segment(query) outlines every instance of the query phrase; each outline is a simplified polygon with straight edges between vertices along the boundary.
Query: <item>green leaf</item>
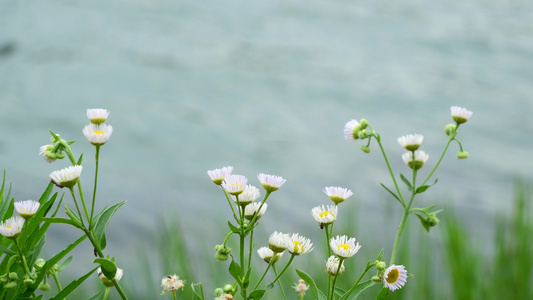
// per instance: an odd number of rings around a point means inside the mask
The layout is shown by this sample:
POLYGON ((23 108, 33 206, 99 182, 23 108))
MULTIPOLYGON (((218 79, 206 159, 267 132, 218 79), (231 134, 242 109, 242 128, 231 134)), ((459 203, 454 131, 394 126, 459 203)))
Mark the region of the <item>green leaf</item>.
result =
POLYGON ((240 266, 233 260, 232 261, 229 267, 229 272, 236 281, 241 285, 243 281, 243 274, 240 266))
POLYGON ((90 300, 95 300, 99 299, 98 300, 102 298, 101 296, 103 292, 104 294, 104 290, 102 290, 89 299, 90 300))
POLYGON ((204 300, 203 294, 203 288, 202 283, 194 284, 193 282, 191 285, 192 290, 194 294, 194 299, 199 300, 204 300), (197 293, 195 289, 195 285, 199 285, 200 287, 200 289, 201 295, 197 293))
POLYGON ((425 192, 430 186, 428 185, 424 185, 422 186, 421 186, 416 189, 416 193, 420 194, 421 193, 425 192))
POLYGON ((413 189, 411 184, 407 178, 402 174, 400 174, 401 179, 407 186, 409 191, 413 191, 411 190, 413 189))
POLYGON ((354 290, 343 295, 340 299, 341 300, 353 300, 357 299, 360 294, 365 290, 369 288, 375 284, 376 283, 371 280, 368 280, 357 285, 357 286, 354 290))
POLYGON ((335 287, 335 289, 334 293, 339 296, 341 296, 347 293, 346 292, 346 291, 339 287, 335 287))
POLYGON ((388 295, 390 290, 387 288, 383 288, 379 294, 378 295, 376 299, 377 300, 382 300, 386 299, 388 295))
POLYGON ((83 152, 80 156, 76 165, 81 165, 83 157, 83 152))
POLYGON ((261 300, 264 295, 266 291, 267 290, 256 290, 249 294, 248 299, 259 300, 260 298, 261 300))
POLYGON ((251 271, 251 267, 249 267, 243 282, 243 288, 246 289, 247 289, 248 286, 250 281, 251 271))
POLYGON ((321 300, 326 300, 326 298, 324 294, 319 290, 315 282, 310 275, 299 269, 294 270, 300 277, 302 279, 309 285, 316 299, 321 300))
POLYGON ((380 183, 382 187, 388 191, 394 198, 400 202, 401 205, 405 207, 404 203, 401 200, 397 195, 388 188, 382 183, 380 183))
POLYGON ((382 258, 384 253, 384 249, 382 248, 376 259, 376 261, 381 261, 382 258))
POLYGON ((100 264, 101 270, 104 275, 109 279, 111 280, 116 277, 115 276, 117 271, 117 268, 115 262, 109 259, 103 258, 97 258, 93 260, 93 264, 94 263, 100 264))
POLYGON ((92 230, 102 214, 106 211, 109 206, 109 202, 108 202, 103 209, 99 213, 94 216, 93 217, 90 224, 90 230, 92 230))
POLYGON ((64 269, 69 265, 73 258, 73 256, 69 256, 67 259, 60 264, 58 266, 58 271, 62 271, 64 269))
POLYGON ((51 300, 57 300, 65 298, 67 296, 73 291, 80 285, 89 277, 93 274, 92 273, 99 267, 96 267, 83 276, 78 279, 73 281, 68 285, 59 293, 53 298, 51 300))
POLYGON ((14 256, 12 255, 16 255, 18 254, 13 251, 0 245, 0 250, 1 252, 14 256))
POLYGON ((422 216, 418 214, 416 214, 420 220, 420 221, 422 225, 428 233, 430 231, 430 227, 426 220, 426 217, 424 216, 422 216))
POLYGON ((230 221, 228 221, 228 225, 231 231, 235 233, 240 234, 240 232, 239 228, 233 225, 233 223, 232 225, 230 221))
POLYGON ((80 223, 75 221, 71 219, 59 218, 43 218, 43 221, 51 223, 58 223, 69 224, 75 227, 80 229, 82 228, 80 223))
POLYGON ((106 210, 104 212, 100 217, 94 228, 95 236, 100 245, 102 251, 103 250, 104 250, 106 245, 105 232, 106 228, 108 225, 112 217, 116 212, 125 202, 125 201, 119 203, 112 206, 106 210))

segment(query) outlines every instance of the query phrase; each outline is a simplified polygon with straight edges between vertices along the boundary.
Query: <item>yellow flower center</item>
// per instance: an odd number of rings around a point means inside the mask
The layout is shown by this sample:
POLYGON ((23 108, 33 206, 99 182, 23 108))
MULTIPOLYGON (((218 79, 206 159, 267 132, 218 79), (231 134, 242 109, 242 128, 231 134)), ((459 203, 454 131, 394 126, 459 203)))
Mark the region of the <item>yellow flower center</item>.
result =
POLYGON ((10 225, 8 225, 7 228, 10 229, 13 227, 10 225))
POLYGON ((334 216, 334 215, 328 211, 324 211, 322 212, 318 215, 322 218, 326 218, 331 215, 333 218, 334 216))
POLYGON ((300 248, 301 248, 301 252, 305 251, 304 250, 304 248, 301 243, 302 242, 296 241, 292 242, 294 243, 294 252, 298 252, 296 253, 300 252, 299 249, 300 248))
POLYGON ((342 244, 338 245, 338 250, 342 249, 341 248, 349 253, 346 253, 349 255, 352 248, 349 245, 345 244, 342 244))
POLYGON ((100 135, 104 135, 104 132, 102 131, 94 131, 94 134, 100 135))
POLYGON ((386 281, 391 284, 397 281, 399 276, 399 270, 396 268, 394 268, 388 273, 386 281))

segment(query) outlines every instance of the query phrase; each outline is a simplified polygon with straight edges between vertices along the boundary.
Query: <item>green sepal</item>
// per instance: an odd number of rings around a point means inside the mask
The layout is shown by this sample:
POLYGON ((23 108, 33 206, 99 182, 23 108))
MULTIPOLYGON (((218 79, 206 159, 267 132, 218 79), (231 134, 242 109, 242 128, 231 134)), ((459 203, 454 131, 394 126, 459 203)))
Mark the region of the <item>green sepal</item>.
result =
POLYGON ((92 262, 95 263, 100 264, 101 270, 104 275, 110 280, 114 279, 117 271, 117 269, 116 265, 114 261, 114 258, 110 260, 111 259, 103 258, 97 258, 92 262))
POLYGON ((401 180, 405 183, 408 188, 409 191, 412 191, 413 188, 412 185, 408 179, 402 174, 400 174, 400 176, 401 180))

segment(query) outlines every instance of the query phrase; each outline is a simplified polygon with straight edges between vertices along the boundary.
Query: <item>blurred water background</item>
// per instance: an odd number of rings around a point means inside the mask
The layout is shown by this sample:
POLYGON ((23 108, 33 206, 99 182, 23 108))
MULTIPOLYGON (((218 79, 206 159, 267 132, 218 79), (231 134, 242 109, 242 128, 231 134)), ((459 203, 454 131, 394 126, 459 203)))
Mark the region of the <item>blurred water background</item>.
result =
MULTIPOLYGON (((136 261, 134 248, 150 250, 153 237, 161 232, 162 218, 178 220, 191 248, 220 243, 224 239, 219 231, 231 214, 222 193, 207 177, 206 171, 228 165, 234 166, 234 173, 246 175, 250 183, 258 185, 257 173, 281 174, 288 182, 269 199, 269 211, 265 219, 265 236, 275 231, 318 233, 309 212, 313 206, 329 203, 321 188, 332 185, 350 188, 366 236, 391 237, 382 246, 391 249, 399 212, 382 227, 384 211, 398 208, 378 183, 391 184, 383 160, 375 147, 370 155, 359 151, 360 144, 349 144, 343 140, 343 125, 352 118, 366 118, 381 135, 392 164, 399 172, 408 172, 400 157, 403 151, 395 139, 404 134, 419 133, 425 136, 423 148, 430 156, 428 166, 434 166, 445 144, 444 126, 452 122, 448 108, 455 104, 475 112, 458 136, 471 157, 466 160, 456 160, 457 146, 453 145, 436 175, 440 183, 420 197, 422 203, 454 208, 480 242, 491 240, 494 216, 510 211, 513 179, 523 178, 526 183, 532 181, 533 113, 533 2, 517 0, 507 1, 276 1, 12 1, 0 0, 0 167, 6 170, 16 200, 36 199, 49 182, 48 173, 66 166, 66 162, 45 163, 38 153, 39 147, 49 142, 48 128, 66 138, 79 140, 73 147, 76 154, 84 153, 83 183, 90 195, 95 151, 80 132, 86 123, 85 109, 102 107, 112 111, 107 122, 115 128, 111 140, 102 148, 97 206, 128 200, 109 225, 107 253, 119 256, 126 265, 136 261)), ((79 234, 57 224, 48 235, 47 250, 51 255, 75 239, 79 234)))

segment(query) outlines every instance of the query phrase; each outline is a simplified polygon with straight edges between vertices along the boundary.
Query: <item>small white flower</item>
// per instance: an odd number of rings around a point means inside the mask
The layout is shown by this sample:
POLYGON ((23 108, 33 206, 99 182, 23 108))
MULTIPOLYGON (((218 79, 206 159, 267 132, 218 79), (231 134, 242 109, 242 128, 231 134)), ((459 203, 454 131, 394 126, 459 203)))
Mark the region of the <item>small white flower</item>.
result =
POLYGON ((338 269, 339 267, 339 265, 340 259, 334 256, 330 256, 327 261, 326 263, 326 267, 328 274, 332 276, 332 277, 339 276, 345 271, 344 260, 339 271, 338 269), (338 271, 338 275, 337 273, 337 269, 338 271))
POLYGON ((13 239, 17 237, 20 233, 24 224, 25 219, 19 216, 15 216, 10 218, 5 221, 0 223, 0 234, 7 238, 11 238, 13 239))
POLYGON ((31 217, 36 213, 40 206, 40 203, 36 201, 30 200, 25 200, 27 201, 23 201, 15 202, 14 205, 15 208, 19 214, 21 216, 25 219, 27 219, 31 217))
POLYGON ((242 193, 238 195, 238 199, 236 196, 231 196, 235 202, 242 206, 246 206, 254 201, 258 198, 260 197, 260 191, 257 187, 250 185, 246 185, 244 188, 242 193))
POLYGON ((105 144, 109 139, 113 133, 113 129, 111 125, 101 124, 98 125, 94 124, 89 124, 83 128, 83 133, 87 139, 90 143, 96 146, 100 146, 105 144))
POLYGON ((418 150, 414 152, 414 159, 413 156, 413 152, 407 152, 402 155, 403 160, 410 168, 415 169, 419 169, 425 164, 429 157, 424 151, 418 150))
POLYGON ((346 188, 336 187, 331 186, 329 187, 325 187, 323 191, 324 191, 325 194, 329 196, 332 201, 336 204, 343 202, 349 197, 353 195, 352 191, 346 188))
POLYGON ((105 109, 88 109, 87 112, 87 116, 92 123, 95 124, 100 124, 105 122, 108 117, 110 112, 109 112, 105 109))
POLYGON ((242 193, 247 183, 247 179, 245 176, 241 175, 229 175, 229 176, 225 178, 221 185, 226 191, 228 193, 232 195, 238 195, 242 193))
POLYGON ((317 222, 319 222, 320 227, 322 228, 326 225, 333 223, 336 219, 337 214, 338 210, 338 206, 334 205, 330 205, 326 206, 322 205, 323 206, 319 206, 312 208, 311 213, 317 222))
POLYGON ((358 133, 361 129, 361 127, 358 121, 354 119, 345 124, 344 133, 344 137, 346 141, 351 142, 355 142, 358 138, 359 140, 358 133))
POLYGON ((385 272, 383 277, 383 281, 384 285, 392 291, 394 291, 401 288, 405 285, 407 277, 407 271, 403 265, 391 265, 385 272))
POLYGON ((221 185, 225 178, 232 174, 233 168, 233 166, 225 166, 227 167, 223 167, 220 169, 211 170, 207 171, 207 173, 210 178, 215 184, 220 185, 221 185))
POLYGON ((283 254, 284 253, 277 253, 274 255, 274 252, 268 247, 262 247, 257 250, 258 255, 265 261, 265 262, 270 263, 270 261, 274 256, 274 259, 273 263, 277 262, 280 259, 283 254))
POLYGON ((287 251, 292 254, 297 255, 305 254, 308 253, 313 250, 313 245, 309 239, 305 237, 301 236, 296 233, 293 233, 289 238, 287 245, 287 251))
POLYGON ((258 221, 265 213, 267 209, 268 204, 264 203, 262 207, 260 202, 252 202, 252 203, 246 206, 245 209, 245 218, 250 221, 253 219, 253 215, 257 212, 256 221, 258 221), (258 211, 259 207, 261 207, 260 211, 258 211))
POLYGON ((260 182, 263 187, 268 192, 272 192, 277 190, 284 184, 286 180, 283 178, 279 176, 261 173, 257 175, 260 182))
POLYGON ((49 176, 54 183, 56 185, 61 188, 65 187, 70 188, 74 186, 77 182, 81 174, 82 170, 82 166, 78 165, 74 165, 57 171, 52 172, 49 176))
POLYGON ((359 243, 355 244, 356 238, 349 238, 345 235, 341 236, 338 236, 330 240, 330 246, 334 253, 339 257, 345 259, 350 257, 356 254, 361 247, 359 243))
MULTIPOLYGON (((97 273, 103 284, 107 287, 113 287, 114 285, 114 283, 108 278, 104 275, 101 269, 102 268, 98 268, 97 273)), ((121 268, 117 268, 114 279, 118 282, 122 277, 123 275, 123 271, 121 268)))
POLYGON ((305 282, 303 279, 299 279, 298 283, 297 283, 292 287, 296 290, 295 291, 299 293, 300 297, 302 297, 304 296, 306 291, 310 288, 309 287, 305 282))
POLYGON ((162 295, 163 295, 167 292, 174 292, 181 288, 182 289, 184 289, 184 281, 179 279, 179 276, 175 275, 171 275, 165 276, 162 280, 161 285, 163 288, 162 295))
POLYGON ((287 247, 287 245, 289 241, 289 236, 280 232, 275 231, 269 238, 269 242, 268 243, 271 250, 276 253, 281 253, 285 251, 287 247))
POLYGON ((424 138, 422 135, 418 134, 408 134, 410 135, 403 136, 399 138, 398 139, 398 143, 407 150, 412 151, 417 150, 423 142, 424 138))
POLYGON ((39 155, 41 155, 44 159, 46 162, 51 163, 55 162, 57 159, 57 158, 51 151, 54 147, 54 145, 44 145, 40 147, 39 155))
POLYGON ((458 124, 461 124, 467 122, 471 116, 472 116, 473 112, 467 110, 467 109, 456 106, 452 106, 450 109, 453 120, 458 124))

